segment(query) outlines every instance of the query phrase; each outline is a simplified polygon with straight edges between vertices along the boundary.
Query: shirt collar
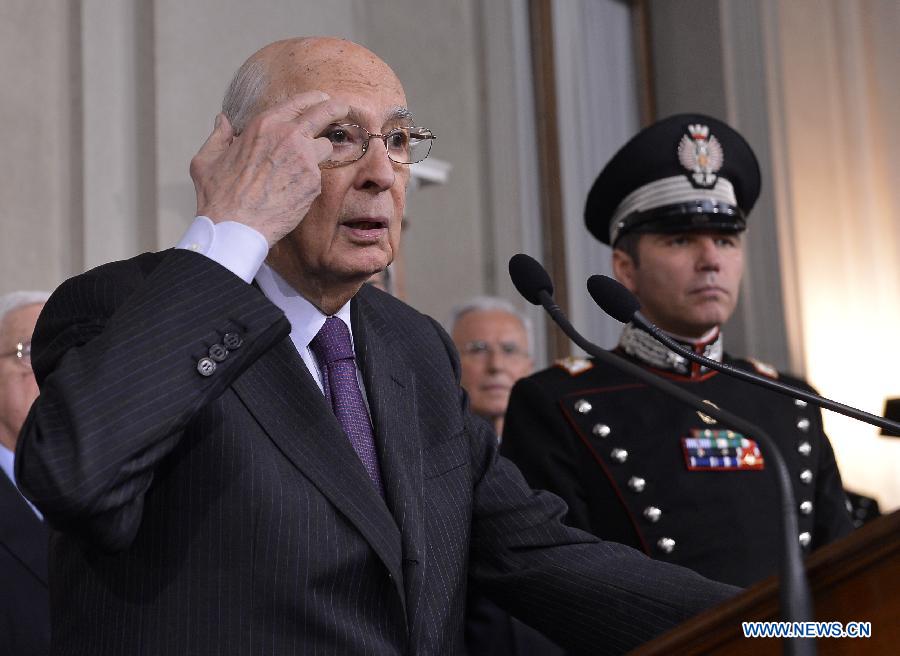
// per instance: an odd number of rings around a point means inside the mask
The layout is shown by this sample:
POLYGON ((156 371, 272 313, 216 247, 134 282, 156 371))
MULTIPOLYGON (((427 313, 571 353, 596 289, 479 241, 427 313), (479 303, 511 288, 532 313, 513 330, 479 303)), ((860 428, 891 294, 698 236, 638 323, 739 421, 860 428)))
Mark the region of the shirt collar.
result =
MULTIPOLYGON (((693 377, 705 374, 708 370, 704 367, 694 364, 666 347, 655 339, 650 334, 629 322, 625 327, 619 341, 619 348, 632 357, 651 367, 693 377)), ((719 362, 723 360, 723 349, 722 336, 718 327, 714 327, 698 339, 691 339, 667 333, 671 337, 696 353, 719 362)))
POLYGON ((14 465, 15 454, 4 445, 0 445, 0 468, 15 486, 14 465))
MULTIPOLYGON (((292 287, 277 273, 265 263, 260 268, 255 279, 265 296, 284 312, 291 325, 291 339, 298 348, 307 348, 324 324, 328 316, 322 313, 319 309, 292 287)), ((345 323, 350 331, 352 346, 353 340, 350 313, 350 300, 334 314, 345 323)))

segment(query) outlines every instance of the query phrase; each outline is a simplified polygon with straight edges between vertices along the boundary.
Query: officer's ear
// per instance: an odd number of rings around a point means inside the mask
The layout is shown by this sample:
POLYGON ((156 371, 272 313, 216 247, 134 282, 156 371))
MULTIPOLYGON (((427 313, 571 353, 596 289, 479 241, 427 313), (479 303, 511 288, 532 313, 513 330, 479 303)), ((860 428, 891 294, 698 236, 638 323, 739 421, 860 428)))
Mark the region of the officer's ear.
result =
POLYGON ((631 293, 636 293, 635 276, 637 265, 634 257, 622 249, 615 248, 612 253, 612 268, 615 278, 627 288, 631 293))

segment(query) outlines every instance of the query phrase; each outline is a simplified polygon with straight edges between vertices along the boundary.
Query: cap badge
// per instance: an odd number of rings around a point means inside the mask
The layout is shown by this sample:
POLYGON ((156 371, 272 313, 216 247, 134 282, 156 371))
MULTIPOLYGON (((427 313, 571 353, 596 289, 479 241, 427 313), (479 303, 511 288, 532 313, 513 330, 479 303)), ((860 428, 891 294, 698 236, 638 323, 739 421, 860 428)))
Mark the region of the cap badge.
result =
POLYGON ((695 184, 708 189, 716 184, 718 177, 715 173, 720 170, 724 162, 724 153, 721 145, 717 138, 709 133, 709 127, 701 124, 692 124, 687 127, 688 134, 684 134, 678 146, 678 158, 683 167, 689 171, 695 184))

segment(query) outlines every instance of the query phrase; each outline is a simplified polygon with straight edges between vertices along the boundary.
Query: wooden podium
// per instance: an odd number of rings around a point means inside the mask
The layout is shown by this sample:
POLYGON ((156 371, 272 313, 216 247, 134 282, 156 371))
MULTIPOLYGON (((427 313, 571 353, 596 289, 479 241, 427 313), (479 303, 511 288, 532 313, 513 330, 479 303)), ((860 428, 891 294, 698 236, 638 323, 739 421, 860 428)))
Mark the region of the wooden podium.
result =
MULTIPOLYGON (((813 595, 814 614, 817 621, 872 622, 871 638, 821 638, 816 641, 818 654, 900 654, 900 510, 869 523, 845 538, 815 552, 806 560, 806 569, 813 595)), ((632 652, 641 656, 682 654, 773 655, 782 653, 782 640, 773 638, 743 638, 742 621, 780 620, 777 578, 773 576, 752 587, 737 597, 690 620, 632 652)))

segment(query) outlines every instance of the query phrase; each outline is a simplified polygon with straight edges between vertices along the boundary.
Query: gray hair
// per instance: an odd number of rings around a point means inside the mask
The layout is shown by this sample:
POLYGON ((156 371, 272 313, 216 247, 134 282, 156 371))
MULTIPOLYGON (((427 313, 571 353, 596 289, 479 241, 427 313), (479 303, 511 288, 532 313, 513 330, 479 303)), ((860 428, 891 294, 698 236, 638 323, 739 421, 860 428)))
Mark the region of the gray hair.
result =
POLYGON ((466 313, 483 311, 501 311, 515 316, 521 323, 525 330, 529 352, 533 350, 534 343, 533 326, 530 318, 522 312, 511 302, 504 298, 489 296, 476 296, 452 309, 449 324, 449 331, 452 333, 457 323, 466 313))
POLYGON ((36 304, 45 304, 50 295, 48 292, 40 291, 15 291, 10 293, 0 296, 0 326, 1 328, 8 314, 23 307, 36 304))
POLYGON ((258 111, 263 94, 268 86, 269 81, 265 66, 260 60, 252 59, 244 63, 236 72, 229 85, 223 98, 222 110, 230 122, 236 135, 242 132, 252 117, 258 111))

